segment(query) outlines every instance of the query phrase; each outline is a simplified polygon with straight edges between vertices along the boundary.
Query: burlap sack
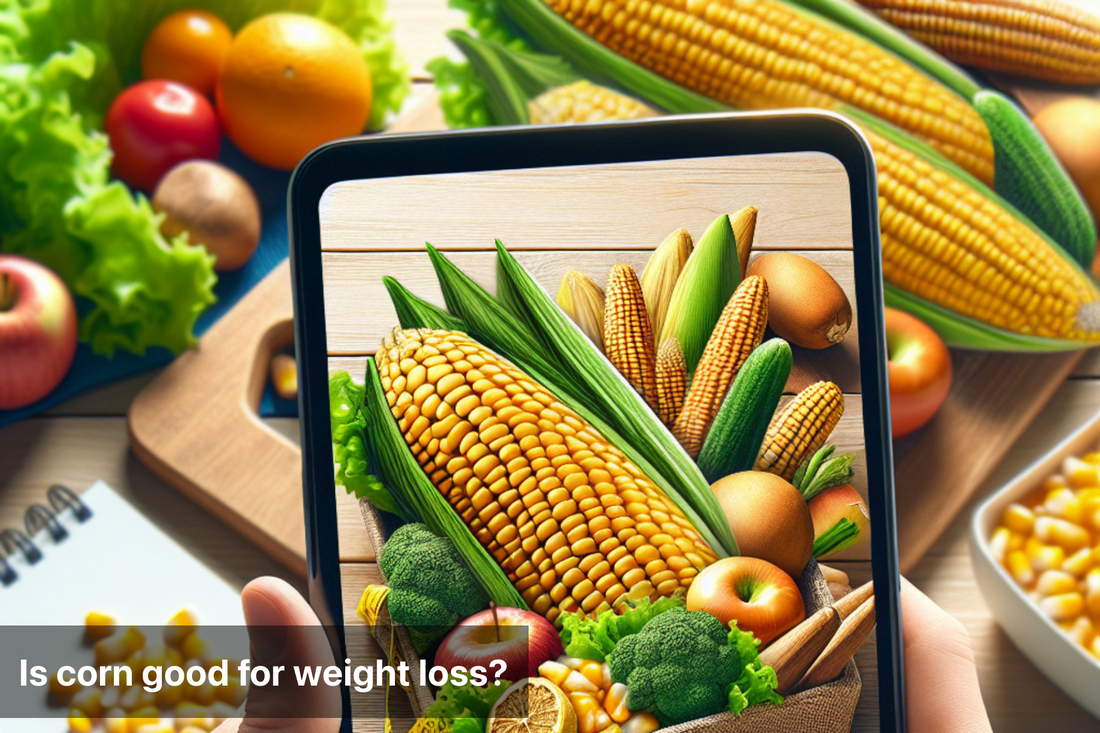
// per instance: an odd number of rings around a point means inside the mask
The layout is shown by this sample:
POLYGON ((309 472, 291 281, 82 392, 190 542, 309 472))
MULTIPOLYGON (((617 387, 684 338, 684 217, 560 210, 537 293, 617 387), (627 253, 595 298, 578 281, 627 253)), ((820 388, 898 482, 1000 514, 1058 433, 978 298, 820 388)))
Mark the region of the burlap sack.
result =
MULTIPOLYGON (((701 733, 708 730, 717 733, 850 733, 855 711, 862 689, 861 681, 854 662, 850 661, 839 678, 824 685, 786 697, 781 706, 759 705, 747 709, 737 716, 725 713, 665 728, 666 733, 701 733)), ((419 716, 435 702, 429 687, 419 683, 419 658, 405 627, 396 626, 397 645, 401 655, 414 669, 412 690, 408 692, 414 713, 419 716)), ((812 560, 797 583, 806 604, 807 616, 832 603, 832 597, 816 562, 812 560)), ((366 500, 359 501, 368 535, 376 552, 380 553, 385 541, 385 529, 379 512, 366 500)), ((390 640, 390 622, 388 611, 383 610, 372 632, 384 651, 388 651, 390 640)))

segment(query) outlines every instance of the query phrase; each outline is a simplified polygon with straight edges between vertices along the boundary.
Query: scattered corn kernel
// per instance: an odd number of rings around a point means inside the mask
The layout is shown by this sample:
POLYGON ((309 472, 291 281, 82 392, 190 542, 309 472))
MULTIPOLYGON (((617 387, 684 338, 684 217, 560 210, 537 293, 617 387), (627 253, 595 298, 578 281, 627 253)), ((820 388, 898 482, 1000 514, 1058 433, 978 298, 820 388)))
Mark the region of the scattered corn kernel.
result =
POLYGON ((1027 555, 1022 551, 1018 550, 1010 553, 1006 560, 1006 566, 1008 571, 1020 586, 1027 588, 1031 586, 1035 581, 1035 573, 1032 567, 1031 562, 1027 555))
POLYGON ((1024 551, 1035 571, 1040 572, 1050 569, 1056 569, 1061 567, 1065 560, 1065 552, 1062 547, 1044 544, 1035 537, 1031 537, 1026 541, 1024 551))
POLYGON ((577 671, 598 688, 603 688, 604 675, 601 663, 593 661, 586 661, 577 671))
POLYGON ((108 665, 125 660, 137 651, 143 648, 145 644, 145 638, 141 631, 132 625, 123 631, 115 633, 94 643, 96 666, 108 665))
POLYGON ((614 683, 610 688, 604 700, 604 708, 615 723, 625 723, 631 716, 631 712, 626 705, 626 700, 627 688, 625 684, 619 683, 614 683))
POLYGON ((280 353, 275 355, 271 360, 270 371, 271 381, 274 389, 280 398, 287 400, 297 400, 298 384, 297 368, 294 356, 280 353))
POLYGON ((130 733, 129 721, 127 720, 125 711, 117 708, 108 711, 103 720, 105 731, 107 733, 130 733))
POLYGON ((198 660, 204 664, 210 661, 208 646, 207 642, 197 633, 188 634, 180 647, 180 651, 185 659, 190 660, 198 660))
POLYGON ((639 712, 632 715, 630 719, 622 725, 622 733, 652 733, 660 727, 660 723, 653 714, 646 712, 639 712))
POLYGON ((1033 530, 1035 522, 1035 515, 1030 509, 1020 504, 1013 503, 1006 508, 1002 520, 1003 525, 1012 532, 1024 535, 1029 535, 1033 530))
POLYGON ((84 713, 87 716, 91 718, 99 717, 104 711, 101 701, 101 692, 99 688, 90 687, 86 687, 75 693, 71 699, 70 704, 72 708, 84 713))
POLYGON ((1038 517, 1034 523, 1034 529, 1035 537, 1040 541, 1047 544, 1060 546, 1071 553, 1088 546, 1090 542, 1089 532, 1084 528, 1064 519, 1053 517, 1038 517))
POLYGON ((167 622, 163 631, 163 639, 165 644, 171 647, 179 647, 183 642, 195 629, 197 622, 195 615, 188 609, 182 609, 172 616, 167 622))
POLYGON ((1049 493, 1043 507, 1052 515, 1063 518, 1078 524, 1082 519, 1083 510, 1081 503, 1072 489, 1067 487, 1055 490, 1049 493))
POLYGON ((1009 549, 1008 548, 1012 533, 1008 528, 1003 526, 997 528, 994 532, 989 542, 989 548, 992 555, 998 563, 1004 564, 1009 549))
POLYGON ((1041 596, 1045 596, 1058 595, 1077 591, 1078 580, 1072 575, 1062 570, 1047 570, 1040 574, 1038 578, 1036 589, 1041 596))
POLYGON ((110 615, 100 612, 92 611, 87 614, 85 618, 85 638, 90 641, 94 641, 110 636, 114 631, 113 627, 116 623, 115 619, 110 615))
POLYGON ((592 694, 599 690, 599 687, 578 671, 573 669, 560 686, 566 693, 580 692, 592 694))
POLYGON ((548 680, 560 688, 572 670, 559 662, 553 661, 546 661, 537 668, 540 676, 548 680))
POLYGON ((1070 487, 1077 488, 1093 487, 1100 484, 1100 476, 1098 476, 1097 466, 1070 455, 1063 461, 1063 474, 1070 487))
POLYGON ((1073 592, 1043 598, 1038 604, 1046 615, 1056 622, 1071 621, 1082 615, 1085 609, 1085 600, 1079 592, 1073 592))
POLYGON ((50 693, 58 695, 72 695, 82 689, 82 685, 76 680, 74 675, 70 675, 69 678, 72 684, 67 686, 62 684, 58 678, 58 674, 56 671, 50 675, 48 687, 50 693))
POLYGON ((1063 564, 1062 569, 1067 572, 1079 578, 1083 577, 1094 567, 1093 552, 1091 549, 1086 547, 1079 550, 1068 557, 1063 564))
POLYGON ((69 712, 68 719, 68 728, 71 733, 90 733, 93 727, 92 722, 89 717, 79 710, 74 709, 69 712))

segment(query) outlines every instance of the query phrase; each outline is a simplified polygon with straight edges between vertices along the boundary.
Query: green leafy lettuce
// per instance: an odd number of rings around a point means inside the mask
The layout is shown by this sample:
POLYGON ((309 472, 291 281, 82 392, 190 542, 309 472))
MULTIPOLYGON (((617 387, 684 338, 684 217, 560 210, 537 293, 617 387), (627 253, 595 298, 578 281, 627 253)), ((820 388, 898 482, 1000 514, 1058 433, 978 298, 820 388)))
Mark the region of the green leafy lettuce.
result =
POLYGON ((783 697, 777 693, 778 681, 775 670, 761 661, 758 650, 760 643, 751 632, 739 630, 736 621, 731 621, 728 644, 736 648, 739 655, 741 670, 739 677, 731 684, 727 693, 728 709, 736 715, 747 707, 764 702, 778 704, 782 703, 783 697))
POLYGON ((255 17, 274 11, 306 12, 338 25, 360 45, 372 71, 374 95, 370 127, 380 128, 388 111, 397 109, 410 88, 405 66, 397 57, 383 0, 240 0, 231 4, 218 0, 0 0, 0 251, 22 254, 55 270, 77 297, 81 313, 80 337, 98 353, 111 355, 118 349, 139 353, 152 346, 179 352, 194 343, 193 328, 197 318, 214 300, 213 261, 202 248, 189 246, 183 237, 167 241, 158 231, 159 220, 146 199, 109 178, 110 152, 101 128, 106 109, 123 86, 138 80, 142 45, 151 28, 168 13, 187 8, 209 9, 236 29, 255 17))
POLYGON ((652 619, 669 609, 685 607, 684 599, 677 597, 662 597, 653 602, 645 598, 625 610, 620 614, 612 610, 600 612, 594 620, 582 613, 563 613, 560 618, 562 626, 560 635, 567 655, 603 662, 620 640, 638 632, 652 619))
POLYGON ((372 472, 365 431, 366 419, 362 411, 366 390, 364 385, 356 384, 348 372, 338 370, 330 375, 329 385, 331 429, 336 470, 335 483, 360 499, 367 499, 379 509, 400 515, 397 505, 386 487, 372 472))
POLYGON ((454 733, 484 733, 487 719, 492 707, 509 686, 508 681, 494 682, 484 688, 469 684, 458 686, 448 681, 440 690, 435 701, 424 717, 445 718, 451 721, 450 730, 454 733))

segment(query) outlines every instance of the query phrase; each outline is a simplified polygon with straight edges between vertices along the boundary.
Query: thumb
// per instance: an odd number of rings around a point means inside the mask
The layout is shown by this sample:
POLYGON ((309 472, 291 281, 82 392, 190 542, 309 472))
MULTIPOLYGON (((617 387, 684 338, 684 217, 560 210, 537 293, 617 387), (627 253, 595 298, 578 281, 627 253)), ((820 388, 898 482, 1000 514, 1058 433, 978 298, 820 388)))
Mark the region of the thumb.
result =
POLYGON ((341 722, 341 689, 323 684, 316 686, 299 686, 293 667, 327 667, 335 664, 327 634, 308 604, 294 588, 282 580, 268 577, 252 581, 242 592, 242 604, 249 634, 252 667, 264 666, 273 672, 279 665, 284 668, 276 685, 271 682, 264 686, 249 685, 244 718, 226 721, 214 733, 337 733, 341 722))

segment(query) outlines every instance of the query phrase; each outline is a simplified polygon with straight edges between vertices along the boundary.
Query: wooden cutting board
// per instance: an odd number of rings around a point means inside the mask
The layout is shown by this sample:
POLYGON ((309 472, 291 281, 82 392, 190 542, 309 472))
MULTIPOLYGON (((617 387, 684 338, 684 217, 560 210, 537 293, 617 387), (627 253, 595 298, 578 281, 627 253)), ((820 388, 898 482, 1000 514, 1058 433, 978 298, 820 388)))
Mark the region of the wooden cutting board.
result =
MULTIPOLYGON (((304 573, 305 555, 299 448, 263 424, 256 414, 271 354, 290 342, 292 315, 288 266, 284 262, 202 338, 199 347, 181 356, 138 396, 130 410, 129 429, 134 452, 154 472, 293 569, 304 573)), ((957 351, 953 356, 955 379, 947 404, 927 427, 895 445, 899 547, 903 572, 915 565, 977 489, 1081 358, 1081 354, 1011 355, 957 351)), ((390 129, 396 131, 439 129, 443 123, 433 91, 426 91, 421 101, 390 129)), ((375 553, 365 538, 341 549, 342 560, 372 561, 375 553)), ((338 504, 341 524, 361 525, 355 503, 342 496, 338 504)))

